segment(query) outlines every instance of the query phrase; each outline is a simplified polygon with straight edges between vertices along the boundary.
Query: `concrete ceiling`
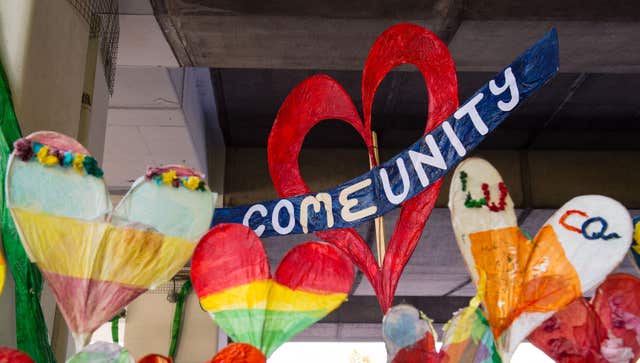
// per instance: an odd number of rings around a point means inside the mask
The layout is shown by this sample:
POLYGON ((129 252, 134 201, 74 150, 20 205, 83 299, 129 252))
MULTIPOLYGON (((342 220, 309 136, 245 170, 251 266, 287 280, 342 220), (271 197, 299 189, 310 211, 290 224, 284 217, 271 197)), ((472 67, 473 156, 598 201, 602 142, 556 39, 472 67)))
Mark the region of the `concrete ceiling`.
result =
MULTIPOLYGON (((137 39, 126 39, 121 53, 117 87, 110 105, 104 170, 117 176, 109 184, 122 187, 143 165, 173 157, 201 166, 193 137, 198 133, 190 130, 179 91, 166 68, 178 65, 208 68, 214 90, 215 122, 219 122, 226 147, 224 175, 224 205, 236 205, 276 198, 266 165, 266 139, 280 104, 295 85, 312 74, 326 73, 339 80, 361 110, 360 87, 362 66, 373 39, 389 25, 409 20, 432 29, 447 42, 457 66, 460 100, 464 100, 552 26, 558 27, 561 53, 561 73, 519 109, 480 145, 480 152, 501 170, 520 211, 523 228, 535 233, 552 211, 577 194, 603 193, 621 200, 628 208, 640 208, 640 197, 633 186, 640 184, 640 169, 632 168, 640 155, 640 102, 636 94, 640 86, 640 1, 561 0, 543 3, 519 0, 328 1, 301 3, 285 0, 267 2, 227 0, 150 0, 122 0, 121 30, 136 29, 137 39), (169 46, 157 45, 145 52, 158 38, 144 38, 151 32, 165 36, 169 46), (131 145, 146 145, 146 149, 131 156, 131 145), (165 154, 167 142, 178 149, 178 153, 165 154), (164 84, 144 81, 146 73, 164 84), (158 24, 146 24, 153 13, 158 24), (120 164, 135 156, 128 166, 120 164)), ((441 321, 475 293, 453 237, 447 208, 435 209, 397 288, 399 300, 408 300, 441 321)), ((375 97, 373 127, 379 135, 384 159, 418 139, 424 129, 428 96, 420 75, 404 68, 387 76, 375 97)), ((354 131, 333 120, 315 127, 306 139, 301 161, 302 174, 313 190, 323 190, 359 175, 367 169, 365 153, 354 131)), ((380 322, 379 311, 368 282, 360 277, 354 287, 354 299, 311 334, 341 337, 334 323, 346 324, 365 335, 379 329, 356 324, 380 322)), ((274 268, 291 246, 316 237, 303 235, 265 239, 266 250, 274 268)), ((373 242, 373 227, 366 224, 357 228, 368 242, 373 242)), ((392 230, 398 211, 385 215, 388 232, 392 230)), ((448 187, 445 183, 437 206, 445 207, 448 187)), ((624 261, 619 271, 634 272, 629 262, 624 261)))

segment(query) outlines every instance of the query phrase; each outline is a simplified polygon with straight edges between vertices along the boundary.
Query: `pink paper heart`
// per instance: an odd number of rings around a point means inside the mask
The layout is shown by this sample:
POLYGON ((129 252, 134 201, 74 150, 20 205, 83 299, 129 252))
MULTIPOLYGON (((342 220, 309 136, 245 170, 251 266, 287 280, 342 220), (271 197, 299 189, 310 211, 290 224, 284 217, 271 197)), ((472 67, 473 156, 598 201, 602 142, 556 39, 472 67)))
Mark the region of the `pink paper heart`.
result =
MULTIPOLYGON (((431 31, 412 24, 399 24, 388 29, 377 38, 369 54, 363 71, 362 92, 364 119, 363 123, 351 99, 335 80, 325 75, 313 76, 300 83, 285 100, 278 113, 268 140, 268 158, 270 173, 276 189, 281 197, 287 197, 311 193, 300 174, 298 158, 305 136, 317 124, 323 120, 337 119, 348 123, 359 133, 368 149, 370 159, 374 165, 371 131, 371 114, 375 92, 386 74, 394 67, 403 64, 411 64, 417 67, 424 77, 429 96, 429 110, 425 134, 437 127, 458 108, 457 80, 453 61, 445 44, 431 31)), ((400 215, 387 249, 382 268, 378 266, 374 257, 363 238, 353 229, 340 229, 316 232, 317 236, 341 249, 366 276, 373 286, 383 312, 390 308, 400 276, 414 250, 439 193, 441 180, 413 198, 403 203, 400 215)))

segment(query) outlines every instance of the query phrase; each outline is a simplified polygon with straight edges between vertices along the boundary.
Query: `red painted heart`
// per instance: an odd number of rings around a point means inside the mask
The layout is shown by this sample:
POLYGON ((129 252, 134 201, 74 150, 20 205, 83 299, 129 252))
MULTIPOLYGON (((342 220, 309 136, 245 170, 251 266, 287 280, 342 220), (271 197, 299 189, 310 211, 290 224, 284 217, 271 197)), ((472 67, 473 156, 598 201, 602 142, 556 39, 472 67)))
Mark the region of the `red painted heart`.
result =
MULTIPOLYGON (((371 115, 375 92, 387 73, 393 68, 402 64, 411 64, 417 67, 425 81, 429 97, 429 110, 425 130, 425 134, 439 126, 458 106, 457 80, 453 61, 445 44, 431 31, 412 24, 399 24, 388 29, 377 38, 367 58, 363 73, 362 88, 364 124, 351 99, 335 80, 325 75, 313 76, 300 83, 287 97, 279 110, 268 140, 268 160, 271 177, 276 189, 281 197, 289 197, 311 192, 301 177, 298 158, 305 136, 319 122, 329 119, 339 119, 351 125, 360 135, 367 146, 370 158, 374 162, 371 133, 371 115)), ((437 198, 441 184, 440 180, 413 198, 403 203, 400 216, 391 237, 381 270, 363 238, 353 229, 338 229, 315 233, 319 237, 343 250, 371 282, 384 313, 390 308, 401 273, 413 252, 437 198)))

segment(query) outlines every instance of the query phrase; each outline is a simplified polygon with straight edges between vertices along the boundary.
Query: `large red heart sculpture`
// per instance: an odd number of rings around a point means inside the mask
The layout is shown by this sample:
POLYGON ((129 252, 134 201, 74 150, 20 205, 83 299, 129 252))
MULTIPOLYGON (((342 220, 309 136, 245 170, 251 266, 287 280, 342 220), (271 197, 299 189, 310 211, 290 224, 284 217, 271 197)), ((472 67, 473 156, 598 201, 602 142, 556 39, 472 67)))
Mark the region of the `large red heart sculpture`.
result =
MULTIPOLYGON (((362 91, 364 124, 351 99, 335 80, 325 75, 313 76, 300 83, 287 97, 279 110, 268 140, 268 160, 271 177, 276 189, 281 197, 290 197, 311 192, 301 177, 298 158, 305 136, 319 122, 329 119, 339 119, 351 125, 360 135, 367 146, 371 162, 375 165, 372 146, 371 125, 372 106, 375 92, 383 79, 392 68, 402 64, 411 64, 417 67, 424 78, 428 92, 429 109, 425 134, 439 126, 458 106, 458 96, 457 81, 454 63, 445 44, 431 31, 412 24, 399 24, 388 29, 377 38, 367 58, 363 72, 362 91)), ((340 229, 316 232, 317 236, 341 249, 366 276, 373 286, 383 313, 390 308, 401 273, 413 252, 437 198, 441 184, 440 180, 413 198, 403 203, 401 213, 392 235, 381 269, 364 239, 353 229, 340 229)))

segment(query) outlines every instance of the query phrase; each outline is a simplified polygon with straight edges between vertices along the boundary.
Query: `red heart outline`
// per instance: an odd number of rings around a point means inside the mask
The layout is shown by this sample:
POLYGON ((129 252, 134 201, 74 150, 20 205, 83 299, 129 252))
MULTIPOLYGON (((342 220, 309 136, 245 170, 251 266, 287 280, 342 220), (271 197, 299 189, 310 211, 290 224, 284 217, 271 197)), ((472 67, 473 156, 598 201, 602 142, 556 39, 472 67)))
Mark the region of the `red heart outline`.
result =
MULTIPOLYGON (((303 81, 291 91, 280 108, 268 139, 268 161, 271 178, 280 197, 289 197, 312 192, 304 182, 300 173, 298 158, 306 134, 319 122, 329 119, 338 119, 348 123, 359 133, 368 149, 370 159, 374 165, 371 131, 371 114, 375 92, 382 81, 392 68, 402 64, 411 64, 417 67, 424 79, 428 91, 429 103, 425 134, 439 126, 458 106, 457 80, 454 63, 446 46, 433 32, 414 24, 398 24, 384 31, 376 40, 370 51, 364 67, 362 85, 364 124, 351 99, 340 85, 331 77, 324 75, 313 76, 303 81)), ((427 220, 433 208, 441 186, 440 180, 413 198, 403 203, 401 213, 388 246, 382 268, 379 268, 373 255, 364 239, 353 229, 337 229, 314 233, 319 237, 341 249, 365 275, 371 283, 377 296, 383 313, 390 308, 401 273, 416 247, 427 220)))

